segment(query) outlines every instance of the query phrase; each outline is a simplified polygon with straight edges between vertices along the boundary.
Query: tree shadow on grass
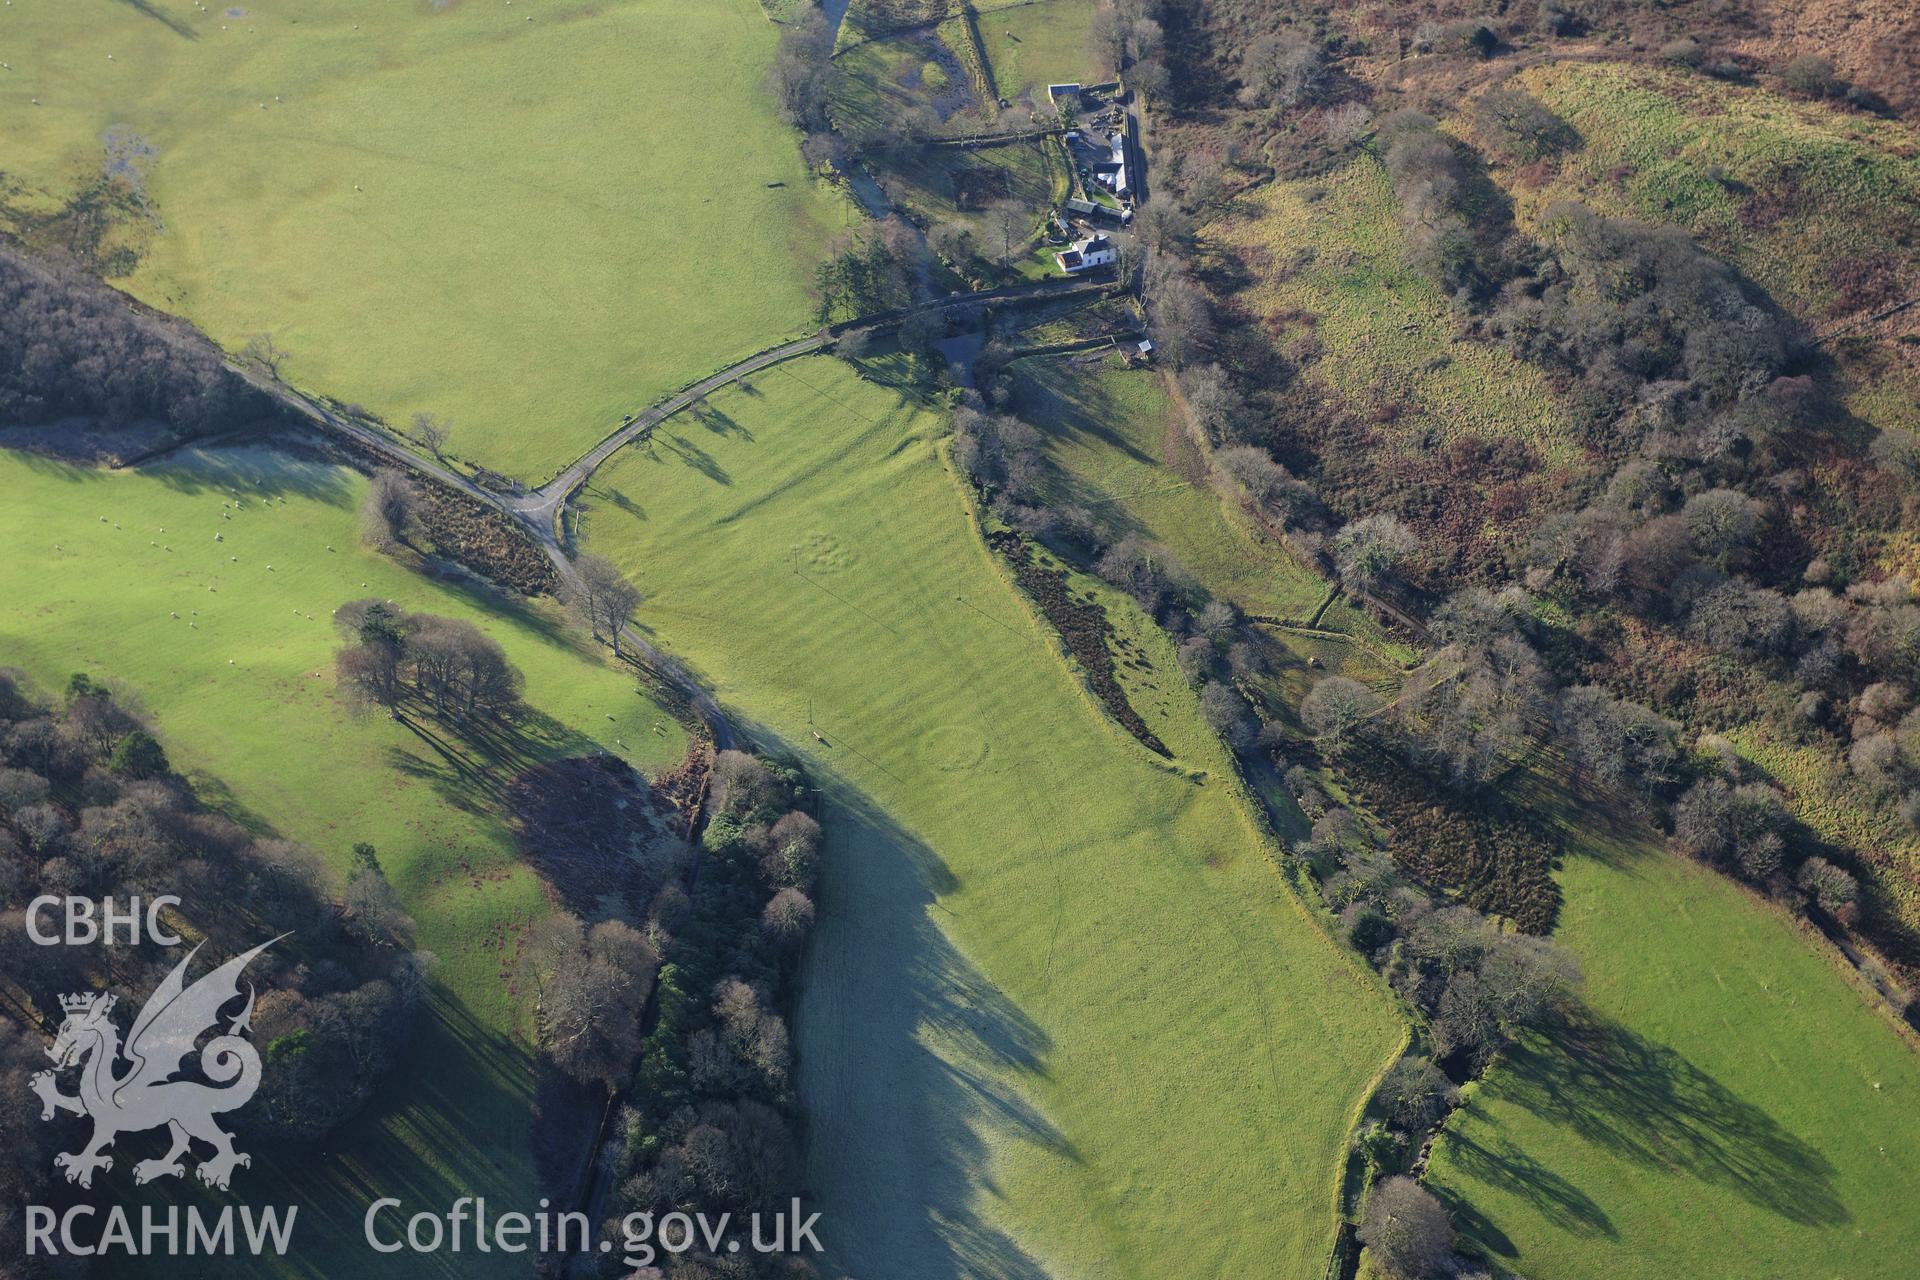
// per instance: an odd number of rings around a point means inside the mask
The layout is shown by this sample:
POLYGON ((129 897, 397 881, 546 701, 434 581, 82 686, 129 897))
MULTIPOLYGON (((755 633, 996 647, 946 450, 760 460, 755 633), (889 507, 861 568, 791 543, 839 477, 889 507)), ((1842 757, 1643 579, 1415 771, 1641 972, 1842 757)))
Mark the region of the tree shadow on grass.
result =
POLYGON ((271 442, 255 442, 224 446, 216 444, 188 446, 150 465, 137 468, 138 473, 158 480, 174 490, 189 494, 216 494, 224 500, 235 495, 251 502, 293 495, 340 508, 351 504, 353 472, 340 464, 303 455, 271 442))
POLYGON ((197 41, 199 37, 198 33, 181 21, 161 11, 147 0, 121 0, 121 2, 142 15, 159 23, 182 38, 191 41, 197 41))
MULTIPOLYGON (((399 1198, 404 1207, 383 1213, 377 1229, 388 1240, 404 1235, 406 1217, 422 1210, 441 1214, 461 1196, 482 1196, 494 1207, 531 1208, 532 1187, 525 1180, 529 1159, 525 1139, 533 1108, 531 1064, 525 1046, 479 1022, 457 998, 437 987, 418 1010, 415 1036, 366 1109, 346 1126, 311 1147, 263 1145, 242 1140, 255 1153, 252 1165, 237 1175, 232 1193, 210 1192, 192 1179, 163 1180, 125 1195, 170 1204, 198 1203, 205 1213, 223 1203, 297 1207, 297 1229, 287 1256, 275 1263, 274 1273, 330 1279, 342 1276, 464 1277, 473 1274, 470 1252, 375 1254, 366 1243, 363 1224, 370 1205, 382 1197, 399 1198)), ((252 1277, 261 1273, 260 1260, 243 1255, 197 1258, 191 1273, 202 1277, 252 1277)), ((111 1273, 150 1274, 152 1267, 121 1268, 111 1273)))
POLYGON ((709 453, 686 437, 666 432, 656 432, 654 440, 682 462, 718 484, 729 485, 733 482, 730 476, 709 453))
MULTIPOLYGON (((1600 1206, 1567 1179, 1549 1169, 1503 1136, 1496 1147, 1483 1145, 1460 1131, 1449 1129, 1442 1138, 1450 1159, 1471 1177, 1520 1196, 1555 1227, 1579 1237, 1617 1239, 1617 1231, 1600 1206)), ((1463 1232, 1505 1256, 1514 1256, 1513 1244, 1488 1220, 1472 1211, 1460 1197, 1452 1196, 1448 1208, 1463 1232)))
MULTIPOLYGON (((1025 1081, 1045 1079, 1051 1043, 1048 1034, 963 957, 935 923, 939 897, 959 887, 936 853, 815 759, 827 848, 823 857, 822 923, 810 945, 797 1018, 799 1085, 809 1125, 809 1190, 817 1194, 828 1255, 852 1274, 943 1280, 992 1275, 997 1280, 1044 1280, 1046 1272, 1013 1238, 970 1208, 987 1189, 992 1147, 1007 1140, 1036 1146, 1076 1164, 1082 1156, 1026 1095, 1025 1081)), ((756 728, 750 736, 777 750, 776 739, 756 728)))
POLYGON ((478 612, 484 621, 504 619, 541 640, 581 657, 597 660, 599 651, 580 632, 567 626, 548 611, 538 607, 526 596, 502 589, 459 566, 445 566, 435 562, 427 562, 435 567, 422 570, 422 575, 478 612))
POLYGON ((525 769, 562 756, 602 753, 599 743, 537 710, 523 707, 512 717, 447 721, 411 700, 393 718, 425 747, 425 753, 400 745, 387 748, 387 766, 408 777, 428 782, 445 802, 466 814, 497 816, 503 791, 512 778, 525 769))
MULTIPOLYGON (((1835 1169, 1824 1155, 1671 1048, 1591 1014, 1575 1014, 1550 1030, 1548 1037, 1516 1045, 1488 1082, 1489 1097, 1510 1100, 1632 1164, 1668 1169, 1729 1190, 1768 1212, 1804 1226, 1831 1226, 1849 1222, 1850 1214, 1833 1189, 1835 1169)), ((1577 1215, 1575 1202, 1561 1204, 1558 1211, 1577 1215)))
POLYGON ((1049 361, 1028 360, 1020 364, 1015 403, 1025 419, 1041 426, 1045 435, 1067 437, 1088 435, 1140 464, 1159 467, 1159 460, 1148 455, 1108 423, 1128 416, 1133 410, 1112 395, 1097 375, 1077 376, 1072 368, 1049 361))
POLYGON ((692 418, 716 436, 738 436, 748 442, 753 442, 756 438, 751 430, 723 411, 708 403, 697 403, 690 408, 692 418))

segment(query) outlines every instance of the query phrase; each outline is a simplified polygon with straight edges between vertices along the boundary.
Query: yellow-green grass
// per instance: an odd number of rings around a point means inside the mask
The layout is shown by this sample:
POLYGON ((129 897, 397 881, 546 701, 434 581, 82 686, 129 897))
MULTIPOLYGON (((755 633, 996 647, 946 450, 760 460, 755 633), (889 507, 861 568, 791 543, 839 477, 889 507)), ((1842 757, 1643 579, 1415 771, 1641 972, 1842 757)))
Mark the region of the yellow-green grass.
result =
POLYGON ((1553 1280, 1651 1280, 1678 1275, 1883 1280, 1910 1275, 1920 1240, 1920 1053, 1844 978, 1841 964, 1777 910, 1711 872, 1667 854, 1638 831, 1610 832, 1605 819, 1588 811, 1579 817, 1560 878, 1567 897, 1556 938, 1581 956, 1594 1024, 1582 1035, 1523 1045, 1477 1086, 1436 1147, 1429 1181, 1463 1206, 1458 1220, 1503 1266, 1553 1280))
POLYGON ((1315 338, 1326 355, 1311 366, 1313 373, 1363 410, 1398 409, 1396 424, 1381 430, 1420 449, 1429 437, 1514 437, 1533 443, 1549 464, 1578 461, 1580 453, 1567 431, 1565 417, 1540 372, 1494 344, 1453 342, 1457 320, 1439 286, 1406 264, 1396 198, 1383 167, 1370 156, 1361 155, 1325 178, 1274 183, 1238 201, 1231 213, 1206 229, 1210 250, 1238 258, 1253 276, 1240 297, 1258 321, 1284 317, 1283 338, 1315 338))
MULTIPOLYGON (((1522 221, 1532 225, 1554 200, 1574 198, 1608 214, 1681 225, 1821 333, 1838 327, 1856 308, 1839 291, 1842 282, 1870 262, 1886 273, 1892 300, 1920 293, 1920 251, 1914 241, 1920 197, 1920 127, 1673 69, 1586 64, 1560 64, 1528 69, 1518 81, 1578 129, 1583 143, 1543 184, 1514 183, 1504 174, 1522 221)), ((1848 360, 1843 379, 1849 408, 1875 425, 1920 429, 1920 377, 1911 360, 1895 358, 1874 365, 1848 360)))
POLYGON ((1889 253, 1912 263, 1916 248, 1897 239, 1911 232, 1920 198, 1920 127, 1680 71, 1645 67, 1569 63, 1528 69, 1518 81, 1574 126, 1583 141, 1545 184, 1515 184, 1516 211, 1530 222, 1553 200, 1576 197, 1608 213, 1682 225, 1712 251, 1734 262, 1787 308, 1818 319, 1834 303, 1834 262, 1889 253))
POLYGON ((122 287, 155 306, 185 315, 230 348, 268 331, 292 354, 285 373, 298 384, 367 406, 403 428, 417 410, 452 418, 454 454, 535 480, 557 470, 633 411, 673 389, 809 326, 812 272, 823 244, 850 216, 842 196, 809 175, 760 81, 777 35, 754 0, 615 0, 595 5, 434 4, 344 0, 317 9, 288 0, 248 1, 243 18, 176 0, 147 5, 20 3, 0 11, 0 44, 14 70, 0 75, 0 162, 26 211, 46 214, 102 168, 104 132, 127 129, 156 149, 143 183, 160 225, 120 232, 146 255, 122 287))
POLYGON ((983 8, 976 20, 999 94, 1013 103, 1039 108, 1047 106, 1046 85, 1053 83, 1098 83, 1111 77, 1112 68, 1097 65, 1087 45, 1095 8, 1093 0, 1042 0, 1036 3, 989 12, 983 8))
MULTIPOLYGON (((469 619, 502 643, 526 676, 531 717, 511 749, 533 758, 609 749, 652 771, 684 754, 685 734, 620 672, 572 637, 549 609, 507 603, 467 587, 427 579, 357 546, 355 509, 365 482, 353 472, 250 447, 185 453, 175 462, 136 473, 88 471, 0 450, 0 475, 11 498, 0 511, 0 664, 18 666, 49 692, 78 670, 118 681, 148 708, 173 763, 241 819, 311 846, 343 873, 355 841, 370 841, 418 926, 418 945, 438 955, 437 993, 412 1052, 364 1118, 299 1169, 258 1159, 245 1189, 256 1202, 300 1204, 298 1241, 284 1274, 417 1275, 423 1263, 375 1256, 360 1241, 359 1215, 374 1196, 391 1193, 438 1206, 473 1191, 502 1204, 530 1205, 534 1194, 529 1147, 531 1064, 502 968, 511 964, 515 933, 550 910, 541 883, 517 857, 494 792, 515 767, 507 749, 490 751, 426 722, 417 733, 381 715, 356 719, 340 699, 332 672, 333 608, 355 597, 391 598, 402 607, 469 619)), ((464 1254, 431 1265, 480 1275, 486 1267, 464 1254)))
POLYGON ((790 363, 716 397, 709 422, 669 421, 650 450, 622 453, 589 491, 584 545, 644 575, 653 636, 688 662, 766 745, 800 755, 822 793, 827 838, 819 929, 810 947, 797 1018, 800 1090, 809 1118, 809 1173, 830 1251, 856 1275, 1243 1275, 1319 1277, 1331 1241, 1345 1139, 1369 1085, 1403 1035, 1372 976, 1320 934, 1272 867, 1269 846, 1218 745, 1195 725, 1191 694, 1176 700, 1167 642, 1122 608, 1118 625, 1145 647, 1176 762, 1149 754, 1104 714, 979 536, 943 450, 941 418, 824 356, 790 363))
POLYGON ((1129 532, 1166 546, 1208 591, 1251 612, 1286 618, 1306 619, 1326 592, 1323 580, 1302 565, 1210 482, 1207 464, 1177 420, 1160 373, 1150 370, 1086 365, 1059 358, 1029 358, 1017 363, 1018 413, 1044 433, 1048 455, 1067 479, 1060 501, 1085 505, 1119 532, 1129 532))

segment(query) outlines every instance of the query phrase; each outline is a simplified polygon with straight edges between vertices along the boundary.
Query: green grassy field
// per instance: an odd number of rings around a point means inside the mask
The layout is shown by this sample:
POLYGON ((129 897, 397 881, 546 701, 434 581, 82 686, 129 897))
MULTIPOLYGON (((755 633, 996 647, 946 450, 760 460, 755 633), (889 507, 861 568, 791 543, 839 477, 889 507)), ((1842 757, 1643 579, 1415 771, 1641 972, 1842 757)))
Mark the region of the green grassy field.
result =
POLYGON ((1589 813, 1570 831, 1559 939, 1582 956, 1593 1023, 1556 1045, 1527 1044, 1489 1074, 1436 1148, 1429 1182, 1467 1204, 1459 1220, 1504 1266, 1552 1280, 1716 1275, 1882 1280, 1911 1275, 1920 1222, 1920 1056, 1777 909, 1754 901, 1725 879, 1666 854, 1635 831, 1615 833, 1589 813))
POLYGON ((418 945, 440 957, 434 1012, 380 1103, 306 1167, 249 1170, 246 1193, 255 1203, 299 1203, 300 1230, 287 1275, 420 1275, 423 1264, 470 1276, 486 1270, 469 1255, 402 1261, 375 1256, 361 1243, 359 1217, 372 1197, 386 1193, 441 1206, 470 1191, 504 1204, 531 1205, 530 1062, 506 980, 515 932, 550 910, 540 882, 519 859, 491 791, 511 774, 513 760, 613 749, 650 772, 681 758, 685 734, 606 661, 571 637, 553 613, 421 577, 357 546, 355 509, 365 482, 349 471, 252 448, 184 453, 176 463, 137 473, 97 473, 0 450, 0 473, 11 499, 0 511, 0 654, 51 692, 76 670, 117 679, 151 711, 172 761, 237 818, 310 845, 342 871, 355 841, 370 841, 418 926, 418 945), (365 595, 391 598, 404 607, 470 619, 500 641, 525 674, 531 715, 511 745, 489 753, 423 725, 419 735, 383 716, 354 718, 335 694, 331 609, 365 595))
POLYGON ((809 1177, 836 1260, 861 1276, 1244 1275, 1319 1277, 1325 1263, 1346 1136, 1371 1078, 1394 1055, 1402 1030, 1371 977, 1321 935, 1282 883, 1218 745, 1200 729, 1163 638, 1122 609, 1117 626, 1146 644, 1175 763, 1148 754, 1101 712, 976 534, 940 448, 941 419, 824 357, 788 363, 713 399, 715 417, 668 422, 651 449, 622 453, 589 490, 584 544, 640 572, 651 593, 643 621, 769 744, 801 756, 822 791, 827 836, 821 922, 811 946, 796 1027, 810 1138, 809 1177))
POLYGON ((1017 107, 1037 108, 1047 106, 1046 85, 1050 83, 1098 83, 1112 76, 1112 68, 1096 66, 1087 46, 1095 6, 1092 0, 1043 0, 1037 3, 990 12, 983 4, 977 22, 999 94, 1017 107))
MULTIPOLYGON (((1027 141, 968 150, 950 149, 930 150, 908 163, 875 167, 878 174, 898 180, 900 197, 917 214, 935 221, 967 227, 981 253, 996 257, 1002 249, 1000 232, 989 206, 1002 199, 1016 202, 1026 212, 1016 229, 1013 247, 1017 250, 1024 239, 1036 243, 1046 210, 1065 198, 1067 186, 1066 163, 1057 146, 1048 141, 1027 141)), ((1018 263, 1031 274, 1060 275, 1050 251, 1025 254, 1018 263)))
POLYGON ((972 103, 972 92, 959 65, 958 55, 932 34, 914 34, 866 41, 837 53, 829 86, 829 109, 836 128, 856 138, 878 136, 897 113, 933 102, 938 97, 951 94, 954 104, 972 103))
POLYGON ((16 228, 53 215, 102 171, 106 136, 139 138, 155 154, 137 165, 155 219, 122 224, 109 247, 138 251, 139 265, 117 283, 153 305, 185 315, 229 348, 269 331, 293 354, 286 374, 303 386, 364 404, 403 428, 422 409, 454 420, 453 454, 523 477, 542 479, 661 394, 809 327, 812 272, 825 240, 852 217, 843 197, 805 172, 793 132, 777 120, 760 80, 777 35, 754 0, 436 5, 347 0, 318 9, 281 0, 246 5, 242 18, 179 0, 149 4, 18 4, 0 11, 0 45, 13 69, 0 77, 1 166, 16 228))
POLYGON ((1168 547, 1209 591, 1250 611, 1278 617, 1308 617, 1325 592, 1325 584, 1216 491, 1208 481, 1205 461, 1177 422, 1160 374, 1151 370, 1079 365, 1057 358, 1035 358, 1018 362, 1017 403, 1021 416, 1044 432, 1049 457, 1067 477, 1059 502, 1088 506, 1120 532, 1131 532, 1168 547))

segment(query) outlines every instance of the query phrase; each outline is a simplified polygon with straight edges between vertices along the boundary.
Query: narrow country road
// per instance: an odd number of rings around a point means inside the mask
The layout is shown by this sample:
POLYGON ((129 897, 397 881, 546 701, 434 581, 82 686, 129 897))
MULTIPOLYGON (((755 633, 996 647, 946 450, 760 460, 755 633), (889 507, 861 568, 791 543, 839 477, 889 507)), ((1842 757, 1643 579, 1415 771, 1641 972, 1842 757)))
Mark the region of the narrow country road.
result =
POLYGON ((551 480, 527 496, 497 498, 497 504, 512 512, 547 539, 558 542, 559 515, 566 502, 613 453, 702 397, 778 363, 822 349, 847 330, 894 324, 916 313, 949 311, 972 305, 1084 296, 1110 289, 1110 282, 1061 279, 993 290, 955 294, 919 306, 865 317, 761 352, 713 374, 631 418, 551 480))
MULTIPOLYGON (((496 493, 439 461, 416 454, 390 435, 350 420, 273 376, 230 358, 227 366, 248 383, 324 431, 347 438, 400 467, 426 477, 497 510, 526 530, 549 558, 564 586, 577 587, 580 578, 561 540, 560 517, 566 503, 612 454, 702 397, 773 365, 829 347, 840 333, 853 329, 889 326, 921 312, 943 313, 972 305, 1092 296, 1115 287, 1107 280, 1056 279, 980 292, 954 294, 919 306, 871 315, 763 351, 717 372, 634 415, 540 488, 520 495, 496 493)), ((677 663, 628 626, 622 633, 622 642, 688 700, 709 727, 717 750, 735 747, 739 738, 713 698, 677 663)))

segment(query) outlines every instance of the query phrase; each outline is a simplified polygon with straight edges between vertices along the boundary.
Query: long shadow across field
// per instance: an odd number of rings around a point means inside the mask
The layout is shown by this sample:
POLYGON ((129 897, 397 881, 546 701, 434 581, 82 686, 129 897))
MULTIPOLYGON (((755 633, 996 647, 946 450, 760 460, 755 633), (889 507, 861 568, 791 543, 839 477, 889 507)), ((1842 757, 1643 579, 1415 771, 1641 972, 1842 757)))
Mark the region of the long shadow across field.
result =
MULTIPOLYGON (((1844 1225, 1852 1217, 1834 1190, 1835 1169, 1825 1156, 1754 1104, 1744 1100, 1672 1048, 1643 1037, 1625 1026, 1590 1015, 1575 1015, 1552 1029, 1546 1040, 1517 1045, 1488 1085, 1494 1096, 1508 1099, 1618 1156, 1643 1165, 1665 1167, 1731 1190, 1759 1207, 1795 1223, 1812 1226, 1844 1225)), ((1603 1214, 1568 1184, 1537 1180, 1537 1172, 1483 1148, 1467 1152, 1480 1173, 1536 1198, 1544 1196, 1555 1214, 1601 1234, 1611 1234, 1603 1214)))
MULTIPOLYGON (((256 1156, 251 1166, 239 1172, 232 1194, 207 1191, 192 1179, 163 1181, 141 1189, 115 1183, 115 1198, 199 1205, 208 1212, 229 1201, 256 1206, 298 1206, 294 1244, 280 1265, 289 1273, 326 1280, 352 1275, 471 1276, 470 1253, 375 1254, 364 1241, 364 1220, 370 1204, 383 1197, 398 1197, 406 1207, 381 1219, 381 1232, 390 1238, 404 1231, 405 1216, 419 1211, 442 1212, 461 1195, 481 1195, 497 1206, 521 1208, 528 1189, 501 1159, 502 1127, 530 1113, 532 1076, 525 1048, 478 1022, 458 1000, 438 989, 420 1006, 415 1037, 365 1112, 313 1149, 266 1146, 241 1129, 241 1144, 256 1156)), ((261 1270, 257 1260, 239 1255, 197 1261, 190 1274, 207 1277, 254 1276, 261 1270)), ((141 1277, 174 1273, 163 1260, 136 1259, 107 1266, 105 1275, 141 1277)))
POLYGON ((823 1211, 822 1238, 834 1260, 857 1275, 910 1275, 920 1280, 989 1276, 1002 1280, 1045 1280, 1046 1272, 1019 1244, 971 1208, 994 1141, 1032 1143, 1076 1164, 1081 1158, 1063 1134, 1021 1095, 1019 1080, 1046 1077, 1048 1035, 966 960, 936 925, 937 896, 958 886, 939 857, 842 779, 828 773, 821 778, 822 821, 827 833, 822 922, 810 948, 799 1020, 801 1089, 810 1119, 809 1186, 823 1211))

